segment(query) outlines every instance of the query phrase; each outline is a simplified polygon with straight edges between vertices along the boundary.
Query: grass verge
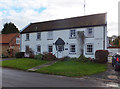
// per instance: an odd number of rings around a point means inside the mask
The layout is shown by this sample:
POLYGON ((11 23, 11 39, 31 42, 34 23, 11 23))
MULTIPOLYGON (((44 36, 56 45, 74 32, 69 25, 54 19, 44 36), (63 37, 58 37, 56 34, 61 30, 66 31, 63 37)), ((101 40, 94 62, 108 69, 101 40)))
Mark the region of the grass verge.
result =
POLYGON ((31 68, 37 66, 47 63, 49 61, 42 60, 38 60, 27 58, 19 58, 11 60, 2 61, 2 67, 15 68, 15 69, 26 70, 31 68))
POLYGON ((67 61, 61 62, 63 61, 60 61, 50 66, 39 69, 35 72, 37 72, 50 74, 61 75, 72 77, 79 77, 83 76, 90 75, 106 71, 107 69, 107 65, 103 64, 100 64, 88 62, 85 63, 81 62, 67 61))

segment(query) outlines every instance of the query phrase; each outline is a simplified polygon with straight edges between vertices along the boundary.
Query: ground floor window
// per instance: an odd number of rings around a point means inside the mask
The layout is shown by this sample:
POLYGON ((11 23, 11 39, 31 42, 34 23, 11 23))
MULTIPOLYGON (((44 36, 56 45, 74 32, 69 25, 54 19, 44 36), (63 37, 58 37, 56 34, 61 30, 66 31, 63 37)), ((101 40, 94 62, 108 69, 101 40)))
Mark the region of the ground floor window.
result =
POLYGON ((88 43, 86 46, 86 53, 89 54, 93 54, 93 44, 92 43, 88 43))
POLYGON ((76 45, 72 44, 74 45, 70 45, 70 51, 71 53, 75 53, 76 51, 76 45))
POLYGON ((50 45, 48 47, 48 52, 52 52, 51 53, 53 52, 53 47, 54 46, 50 45))
POLYGON ((39 44, 37 47, 37 52, 41 52, 41 46, 39 44))
POLYGON ((27 44, 25 47, 25 52, 28 53, 29 51, 29 46, 27 44))

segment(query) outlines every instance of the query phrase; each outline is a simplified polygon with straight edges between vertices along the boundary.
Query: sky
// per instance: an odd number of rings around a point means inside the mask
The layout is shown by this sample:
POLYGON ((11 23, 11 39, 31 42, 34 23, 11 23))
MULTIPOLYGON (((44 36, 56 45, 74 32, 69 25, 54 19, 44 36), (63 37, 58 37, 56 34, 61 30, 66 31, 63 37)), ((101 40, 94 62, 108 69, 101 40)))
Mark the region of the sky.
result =
POLYGON ((7 22, 11 22, 15 24, 19 30, 22 30, 31 23, 38 22, 46 21, 50 20, 61 19, 67 18, 80 16, 94 14, 103 13, 107 13, 107 26, 108 36, 117 35, 118 35, 118 3, 120 0, 85 0, 85 15, 84 12, 84 0, 0 0, 0 30, 2 29, 4 24, 7 22))

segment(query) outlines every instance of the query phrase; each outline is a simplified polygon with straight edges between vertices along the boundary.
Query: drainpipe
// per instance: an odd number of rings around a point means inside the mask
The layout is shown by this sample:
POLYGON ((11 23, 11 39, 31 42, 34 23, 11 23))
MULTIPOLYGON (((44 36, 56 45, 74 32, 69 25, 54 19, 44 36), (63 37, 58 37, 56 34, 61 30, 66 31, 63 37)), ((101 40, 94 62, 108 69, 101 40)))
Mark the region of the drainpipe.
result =
POLYGON ((106 30, 105 32, 105 25, 103 28, 103 50, 105 50, 105 38, 106 32, 105 34, 106 30))
POLYGON ((22 34, 20 34, 20 51, 21 53, 22 45, 22 34))

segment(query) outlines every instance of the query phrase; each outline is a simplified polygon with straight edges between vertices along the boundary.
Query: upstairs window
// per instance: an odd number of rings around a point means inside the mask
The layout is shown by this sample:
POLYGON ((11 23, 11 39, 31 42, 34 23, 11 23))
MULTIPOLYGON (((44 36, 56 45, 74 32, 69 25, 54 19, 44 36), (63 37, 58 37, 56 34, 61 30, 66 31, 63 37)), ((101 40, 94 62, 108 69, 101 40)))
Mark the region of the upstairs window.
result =
POLYGON ((87 36, 89 37, 93 37, 93 28, 88 28, 87 31, 87 36))
POLYGON ((52 40, 53 38, 53 33, 54 32, 50 31, 49 30, 47 38, 48 40, 52 40))
POLYGON ((26 34, 26 40, 29 40, 29 34, 26 34))
POLYGON ((41 32, 37 33, 37 39, 39 39, 40 41, 41 37, 41 33, 39 33, 41 32))
POLYGON ((75 38, 76 36, 76 30, 70 30, 70 38, 75 38))
POLYGON ((16 38, 16 44, 20 44, 20 38, 16 38))

